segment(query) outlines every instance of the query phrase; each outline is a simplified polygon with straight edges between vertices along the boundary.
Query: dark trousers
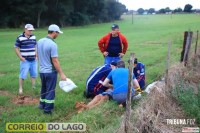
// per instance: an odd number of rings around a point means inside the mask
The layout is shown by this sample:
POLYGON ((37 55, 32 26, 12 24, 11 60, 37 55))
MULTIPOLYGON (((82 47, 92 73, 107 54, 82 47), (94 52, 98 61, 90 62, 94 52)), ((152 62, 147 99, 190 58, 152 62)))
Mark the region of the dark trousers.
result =
POLYGON ((57 72, 52 72, 54 73, 40 73, 41 83, 42 85, 41 87, 40 108, 43 108, 45 112, 50 112, 54 107, 55 90, 56 86, 57 78, 57 72))

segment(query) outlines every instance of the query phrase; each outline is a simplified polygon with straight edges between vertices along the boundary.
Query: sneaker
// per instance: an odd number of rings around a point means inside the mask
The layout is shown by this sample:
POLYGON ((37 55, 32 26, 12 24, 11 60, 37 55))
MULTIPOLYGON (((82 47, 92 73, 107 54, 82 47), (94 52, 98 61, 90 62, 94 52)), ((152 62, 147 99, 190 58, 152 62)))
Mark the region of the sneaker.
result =
POLYGON ((23 93, 23 89, 21 87, 19 90, 19 94, 22 95, 23 93))

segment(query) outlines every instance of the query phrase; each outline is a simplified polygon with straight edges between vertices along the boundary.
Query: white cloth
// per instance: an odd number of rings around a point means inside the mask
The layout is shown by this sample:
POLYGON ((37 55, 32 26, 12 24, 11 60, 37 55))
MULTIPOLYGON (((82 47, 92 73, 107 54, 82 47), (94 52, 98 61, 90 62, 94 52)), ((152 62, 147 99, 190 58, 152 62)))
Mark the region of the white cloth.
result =
POLYGON ((146 87, 145 92, 147 92, 149 94, 153 88, 154 86, 155 88, 155 84, 158 82, 156 81, 150 84, 146 87))
POLYGON ((66 81, 59 81, 59 84, 60 88, 66 92, 69 92, 75 88, 77 88, 77 87, 73 81, 70 79, 68 77, 66 81))

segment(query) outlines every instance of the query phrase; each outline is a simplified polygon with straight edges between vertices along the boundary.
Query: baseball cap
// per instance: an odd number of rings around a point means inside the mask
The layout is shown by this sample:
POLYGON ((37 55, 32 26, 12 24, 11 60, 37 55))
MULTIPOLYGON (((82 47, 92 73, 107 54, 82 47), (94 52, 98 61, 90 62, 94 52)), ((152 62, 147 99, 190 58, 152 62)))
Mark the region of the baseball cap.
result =
POLYGON ((113 24, 111 29, 113 30, 118 29, 119 29, 119 26, 117 24, 113 24))
POLYGON ((26 24, 25 27, 25 29, 30 30, 35 30, 32 24, 26 24))
POLYGON ((62 34, 64 32, 60 31, 59 25, 58 27, 56 24, 53 24, 49 26, 48 31, 53 31, 58 32, 62 34))

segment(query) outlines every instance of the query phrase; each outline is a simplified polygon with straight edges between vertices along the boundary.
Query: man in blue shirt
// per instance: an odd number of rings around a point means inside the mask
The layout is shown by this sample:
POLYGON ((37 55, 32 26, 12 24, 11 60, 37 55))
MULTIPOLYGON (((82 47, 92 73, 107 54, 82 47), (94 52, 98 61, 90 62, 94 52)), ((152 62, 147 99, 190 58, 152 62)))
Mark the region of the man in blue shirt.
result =
MULTIPOLYGON (((124 61, 119 61, 117 64, 117 69, 112 70, 102 84, 105 86, 111 87, 109 83, 111 80, 113 83, 113 89, 111 89, 106 92, 102 93, 103 96, 107 95, 119 104, 121 104, 125 102, 127 98, 128 86, 128 79, 129 71, 126 67, 125 69, 125 65, 124 61)), ((132 98, 134 95, 134 89, 139 87, 139 85, 133 73, 133 82, 134 88, 132 90, 132 98)))
POLYGON ((20 67, 19 84, 19 94, 22 94, 23 92, 23 83, 25 78, 26 80, 28 72, 30 73, 30 75, 32 83, 32 88, 35 88, 35 80, 37 76, 37 60, 36 47, 37 41, 36 43, 36 38, 32 33, 33 30, 35 30, 32 24, 27 24, 26 23, 24 32, 17 37, 15 44, 15 51, 20 60, 20 67))
POLYGON ((63 33, 57 25, 53 24, 49 26, 48 31, 48 36, 39 40, 38 43, 38 54, 40 66, 40 71, 41 85, 41 94, 39 107, 40 109, 44 109, 44 113, 49 114, 51 114, 54 107, 55 90, 56 86, 57 78, 57 74, 58 72, 62 80, 66 80, 66 77, 61 68, 59 62, 58 58, 57 45, 54 40, 55 39, 56 39, 58 35, 63 33))

